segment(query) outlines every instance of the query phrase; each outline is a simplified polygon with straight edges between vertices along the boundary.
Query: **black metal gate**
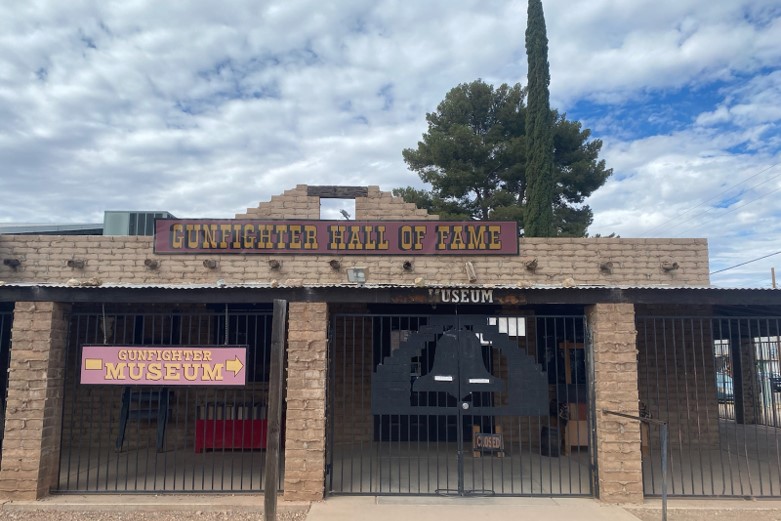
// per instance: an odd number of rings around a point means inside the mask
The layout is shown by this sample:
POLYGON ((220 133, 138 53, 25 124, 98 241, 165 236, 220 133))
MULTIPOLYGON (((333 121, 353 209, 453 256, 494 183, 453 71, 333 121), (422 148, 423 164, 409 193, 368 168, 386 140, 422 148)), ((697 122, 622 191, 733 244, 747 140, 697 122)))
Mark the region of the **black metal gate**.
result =
MULTIPOLYGON (((677 496, 724 496, 781 497, 781 373, 779 365, 779 345, 781 341, 781 317, 648 316, 637 319, 639 359, 639 393, 642 411, 652 418, 669 422, 668 465, 668 493, 677 496)), ((652 426, 642 430, 644 491, 646 495, 660 495, 662 490, 661 471, 661 444, 659 427, 652 426)))
POLYGON ((58 492, 250 492, 264 490, 266 416, 271 330, 271 307, 235 309, 224 306, 183 306, 177 309, 166 309, 152 305, 138 308, 111 306, 75 309, 70 318, 69 344, 67 348, 62 438, 58 492), (205 346, 248 345, 246 362, 247 384, 240 387, 82 385, 79 380, 82 346, 95 344, 113 346, 205 346))
POLYGON ((589 440, 584 323, 582 316, 387 315, 338 314, 333 316, 330 353, 329 438, 327 489, 332 494, 507 495, 588 495, 592 494, 592 464, 588 449, 589 440))
POLYGON ((0 458, 2 454, 2 443, 4 436, 5 416, 7 396, 8 380, 8 370, 10 361, 11 343, 11 336, 13 317, 13 304, 0 303, 0 458))

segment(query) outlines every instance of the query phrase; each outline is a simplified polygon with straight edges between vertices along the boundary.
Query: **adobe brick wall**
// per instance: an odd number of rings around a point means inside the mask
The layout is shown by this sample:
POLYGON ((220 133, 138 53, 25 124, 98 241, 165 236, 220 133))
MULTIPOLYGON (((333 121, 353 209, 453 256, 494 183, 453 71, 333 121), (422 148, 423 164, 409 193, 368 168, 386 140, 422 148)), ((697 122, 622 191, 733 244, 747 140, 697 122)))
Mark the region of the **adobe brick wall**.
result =
POLYGON ((597 456, 599 463, 599 498, 608 503, 638 503, 643 501, 643 491, 640 426, 638 421, 602 414, 604 409, 638 416, 637 356, 634 306, 630 304, 597 304, 587 308, 587 318, 593 337, 593 359, 595 374, 595 406, 596 412, 597 456))
MULTIPOLYGON (((96 278, 103 282, 146 283, 213 283, 220 278, 228 283, 249 282, 298 285, 312 283, 346 283, 345 269, 354 266, 366 267, 368 280, 373 283, 414 284, 417 278, 422 278, 424 284, 469 284, 464 267, 465 259, 442 256, 388 256, 282 255, 253 254, 249 255, 153 255, 151 237, 67 236, 22 236, 0 235, 0 258, 18 258, 22 263, 16 270, 0 264, 0 281, 65 283, 70 279, 82 280, 96 278), (73 258, 87 261, 84 269, 69 268, 66 263, 73 258), (160 261, 159 269, 152 270, 143 265, 146 258, 160 261), (333 259, 341 259, 342 269, 334 271, 328 263, 333 259), (218 261, 217 269, 207 269, 202 263, 208 259, 218 261), (281 261, 281 269, 273 270, 267 261, 272 258, 281 261), (402 267, 404 260, 411 260, 415 268, 406 272, 402 267)), ((704 239, 521 238, 519 256, 472 256, 468 258, 475 268, 478 284, 560 285, 564 284, 641 285, 705 285, 709 282, 707 243, 704 239), (677 270, 665 271, 660 265, 671 258, 680 265, 677 270), (613 273, 600 271, 600 261, 613 259, 613 273), (525 262, 537 259, 537 270, 527 270, 525 262)))
POLYGON ((289 319, 287 346, 288 364, 286 411, 284 499, 288 501, 314 501, 322 499, 324 494, 324 485, 326 422, 327 342, 328 312, 326 303, 291 302, 288 309, 289 319))
MULTIPOLYGON (((287 190, 281 195, 273 196, 269 202, 261 202, 257 208, 248 208, 246 212, 236 215, 235 219, 320 219, 320 197, 308 195, 307 185, 298 185, 293 189, 287 190)), ((378 186, 369 186, 367 197, 355 197, 355 220, 436 220, 440 218, 435 215, 429 215, 426 210, 417 208, 414 204, 405 202, 402 198, 393 196, 390 192, 381 192, 378 186)))
MULTIPOLYGON (((426 284, 452 284, 471 283, 465 271, 465 259, 461 257, 435 256, 249 254, 153 255, 151 237, 101 236, 24 236, 0 235, 0 257, 20 259, 21 263, 17 270, 0 264, 0 281, 65 283, 70 279, 98 279, 103 282, 148 283, 212 283, 221 278, 228 283, 251 282, 297 285, 313 283, 342 283, 346 281, 345 269, 354 266, 367 267, 369 282, 376 283, 413 284, 419 278, 426 284), (84 269, 69 268, 66 263, 74 258, 86 261, 84 269), (160 261, 159 269, 149 269, 143 262, 147 259, 160 261), (328 263, 335 258, 341 261, 342 269, 334 271, 328 263), (272 258, 282 262, 280 269, 272 269, 267 262, 272 258), (401 268, 405 260, 412 260, 415 269, 409 271, 401 268), (203 260, 218 261, 215 270, 204 267, 203 260)), ((519 256, 469 256, 477 275, 477 284, 560 285, 705 285, 709 284, 707 240, 701 239, 546 238, 521 238, 519 256), (536 269, 526 268, 530 261, 536 261, 536 269)), ((307 195, 307 185, 299 185, 235 217, 261 219, 320 219, 320 197, 307 195)), ((371 185, 365 197, 356 197, 356 220, 435 220, 439 218, 371 185)))
POLYGON ((15 306, 7 404, 6 409, 6 424, 3 445, 2 464, 0 468, 0 497, 7 499, 28 500, 43 497, 57 481, 59 460, 65 350, 67 331, 65 315, 69 306, 47 302, 17 302, 15 306))
POLYGON ((428 214, 426 210, 417 208, 414 204, 405 202, 402 198, 393 196, 391 192, 381 192, 378 186, 369 186, 367 197, 355 197, 355 206, 356 220, 438 220, 440 216, 428 214))

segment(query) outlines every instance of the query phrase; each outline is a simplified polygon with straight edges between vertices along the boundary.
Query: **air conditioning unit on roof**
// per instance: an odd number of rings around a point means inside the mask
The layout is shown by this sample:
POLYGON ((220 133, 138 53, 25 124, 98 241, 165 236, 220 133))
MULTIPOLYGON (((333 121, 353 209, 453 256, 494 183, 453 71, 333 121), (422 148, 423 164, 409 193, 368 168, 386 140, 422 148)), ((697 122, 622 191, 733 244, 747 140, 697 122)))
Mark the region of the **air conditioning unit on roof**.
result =
POLYGON ((154 235, 154 223, 155 219, 173 219, 177 218, 168 212, 162 211, 105 211, 104 216, 104 223, 103 234, 117 236, 150 236, 154 235))

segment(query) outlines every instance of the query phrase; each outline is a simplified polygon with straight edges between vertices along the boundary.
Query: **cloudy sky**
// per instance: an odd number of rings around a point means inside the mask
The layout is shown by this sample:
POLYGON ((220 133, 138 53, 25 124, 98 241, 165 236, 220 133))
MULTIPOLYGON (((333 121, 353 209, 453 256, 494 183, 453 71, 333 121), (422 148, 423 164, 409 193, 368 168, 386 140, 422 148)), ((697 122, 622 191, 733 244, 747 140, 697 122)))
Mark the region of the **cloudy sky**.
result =
MULTIPOLYGON (((35 0, 0 3, 0 222, 101 222, 104 210, 167 210, 180 217, 228 217, 299 183, 423 187, 417 176, 406 169, 400 150, 415 146, 426 127, 424 118, 454 85, 480 78, 493 84, 525 82, 526 0, 324 1, 266 0, 165 2, 132 0, 35 0)), ((590 233, 616 233, 624 237, 708 237, 713 272, 781 251, 781 1, 773 0, 544 0, 550 47, 552 105, 589 128, 604 144, 602 155, 615 174, 589 201, 596 214, 590 233)), ((781 254, 711 276, 715 285, 770 287, 770 266, 781 268, 781 254)))

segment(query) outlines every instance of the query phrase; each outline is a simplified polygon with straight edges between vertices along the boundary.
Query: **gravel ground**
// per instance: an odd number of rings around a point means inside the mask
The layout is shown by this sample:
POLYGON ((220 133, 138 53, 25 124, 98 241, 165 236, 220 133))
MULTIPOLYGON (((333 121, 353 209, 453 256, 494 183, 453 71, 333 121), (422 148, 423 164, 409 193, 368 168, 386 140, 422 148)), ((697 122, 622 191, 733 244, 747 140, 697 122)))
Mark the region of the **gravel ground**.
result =
MULTIPOLYGON (((703 509, 668 509, 668 521, 781 521, 781 510, 759 509, 731 509, 725 510, 703 509)), ((643 521, 659 521, 663 518, 661 510, 653 509, 635 509, 627 508, 628 511, 643 521)))
MULTIPOLYGON (((0 521, 139 521, 261 521, 264 515, 259 511, 237 510, 215 511, 183 511, 169 510, 156 512, 144 511, 90 511, 49 509, 43 510, 23 510, 0 510, 0 521)), ((668 511, 668 521, 781 521, 781 509, 743 508, 727 509, 687 508, 673 508, 668 511)), ((658 521, 662 519, 661 510, 657 508, 626 508, 626 510, 642 521, 658 521)), ((283 521, 306 521, 306 510, 294 510, 278 511, 278 520, 283 521)))

